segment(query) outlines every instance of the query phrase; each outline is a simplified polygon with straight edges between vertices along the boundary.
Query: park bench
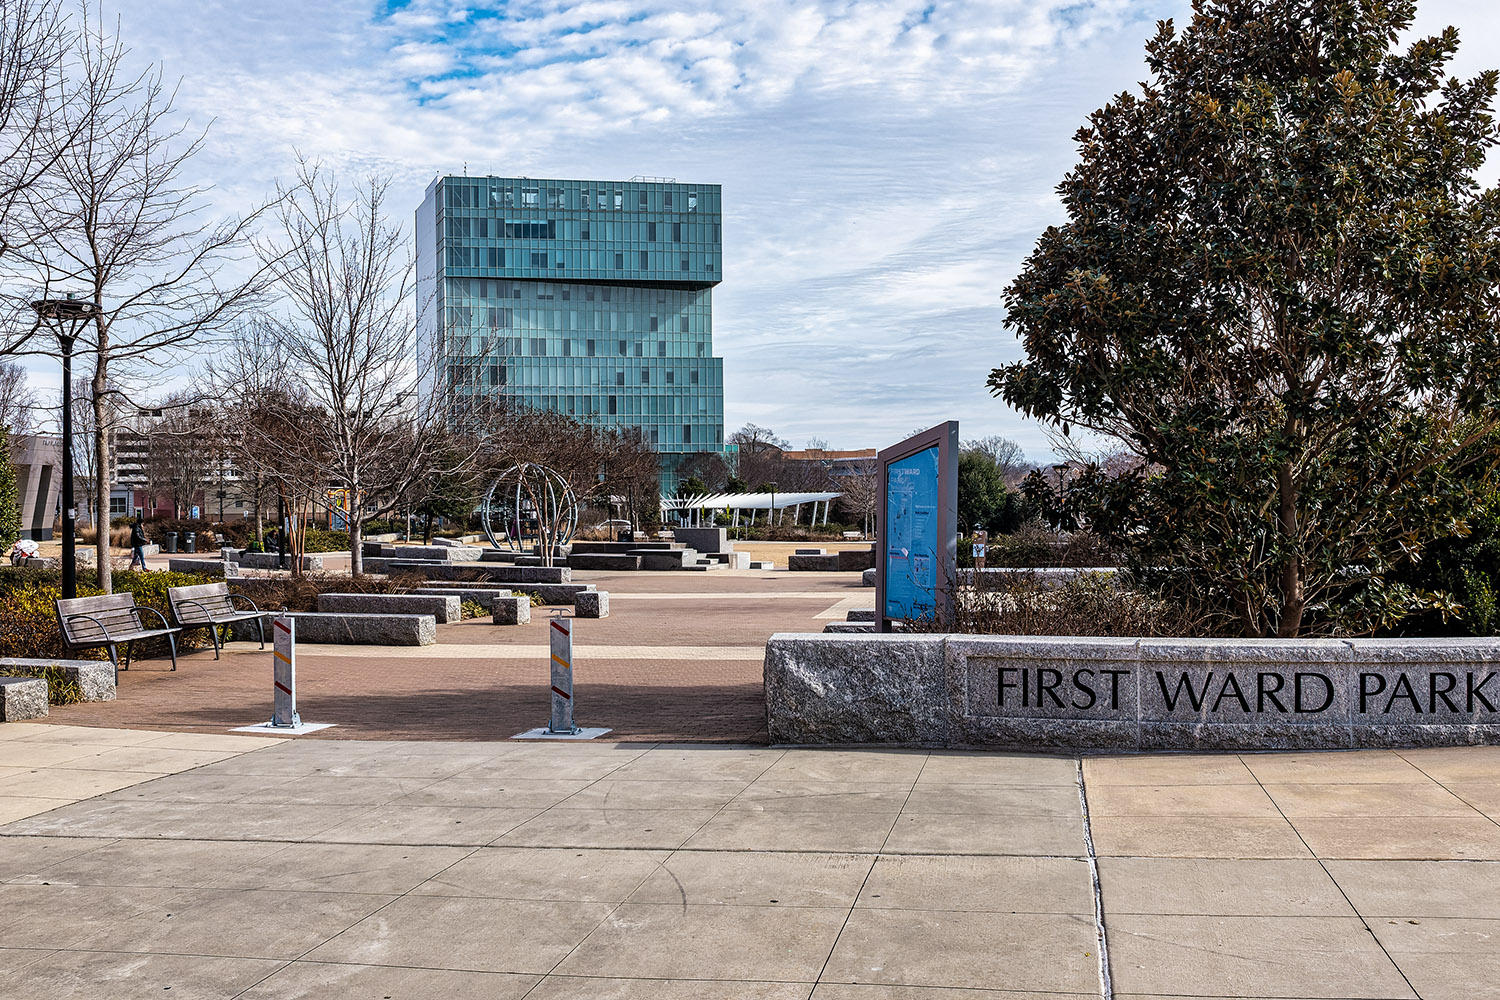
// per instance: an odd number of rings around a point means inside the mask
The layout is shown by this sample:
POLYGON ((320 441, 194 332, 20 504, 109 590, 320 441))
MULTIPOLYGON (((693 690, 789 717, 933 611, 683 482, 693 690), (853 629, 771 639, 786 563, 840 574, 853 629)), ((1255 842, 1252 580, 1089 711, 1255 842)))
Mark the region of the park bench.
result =
POLYGON ((217 626, 233 624, 244 621, 255 621, 261 649, 265 649, 264 620, 270 612, 264 612, 247 596, 228 592, 228 583, 210 583, 200 585, 169 587, 167 593, 172 616, 180 629, 203 627, 208 629, 214 645, 215 659, 219 658, 221 645, 217 626), (249 610, 234 605, 236 598, 249 604, 249 610))
POLYGON ((173 670, 177 670, 175 638, 180 629, 171 627, 164 616, 153 608, 136 606, 133 593, 125 593, 56 600, 55 606, 64 645, 72 649, 105 648, 116 671, 128 668, 133 641, 163 636, 168 640, 173 670), (148 627, 146 616, 153 616, 161 622, 162 628, 148 627), (117 648, 125 646, 124 668, 117 648))

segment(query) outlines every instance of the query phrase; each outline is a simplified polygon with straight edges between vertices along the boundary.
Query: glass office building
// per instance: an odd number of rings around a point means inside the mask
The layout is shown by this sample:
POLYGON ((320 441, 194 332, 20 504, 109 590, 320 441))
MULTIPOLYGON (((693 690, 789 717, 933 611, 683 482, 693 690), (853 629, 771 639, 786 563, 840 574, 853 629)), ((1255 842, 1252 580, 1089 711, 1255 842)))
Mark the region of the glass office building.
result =
POLYGON ((721 280, 720 187, 647 178, 628 181, 579 181, 447 175, 432 182, 416 215, 418 294, 424 334, 441 338, 441 377, 455 394, 505 394, 532 407, 559 411, 594 423, 638 428, 662 455, 664 491, 676 488, 675 464, 688 453, 724 451, 722 360, 712 351, 711 288, 721 280))

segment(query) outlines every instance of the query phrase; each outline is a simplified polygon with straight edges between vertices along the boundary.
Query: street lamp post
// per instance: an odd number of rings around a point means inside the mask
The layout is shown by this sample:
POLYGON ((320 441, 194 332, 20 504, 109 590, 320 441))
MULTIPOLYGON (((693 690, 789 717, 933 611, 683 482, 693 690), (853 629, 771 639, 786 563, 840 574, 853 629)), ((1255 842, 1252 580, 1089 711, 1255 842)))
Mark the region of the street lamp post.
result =
MULTIPOLYGON (((99 306, 94 302, 74 299, 71 292, 66 299, 43 299, 31 303, 41 322, 45 322, 57 335, 62 354, 62 408, 61 427, 63 468, 62 473, 63 543, 62 568, 62 595, 64 599, 76 598, 76 504, 74 494, 72 437, 72 376, 71 357, 78 330, 97 313, 99 306)), ((97 525, 96 530, 108 530, 97 525)))
POLYGON ((774 528, 776 524, 775 515, 776 510, 775 505, 775 501, 777 486, 777 482, 773 481, 769 483, 771 495, 771 505, 768 514, 768 528, 774 528))

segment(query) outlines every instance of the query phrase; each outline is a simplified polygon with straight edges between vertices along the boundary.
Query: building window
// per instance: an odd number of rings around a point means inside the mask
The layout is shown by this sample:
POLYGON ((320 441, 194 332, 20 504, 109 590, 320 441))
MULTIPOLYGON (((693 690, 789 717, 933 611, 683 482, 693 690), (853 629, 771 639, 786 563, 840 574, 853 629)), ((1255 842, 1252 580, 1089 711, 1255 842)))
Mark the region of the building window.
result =
POLYGON ((618 211, 623 209, 623 195, 622 190, 614 190, 613 199, 614 210, 618 211))
POLYGON ((638 206, 640 210, 645 210, 648 206, 648 197, 647 192, 643 190, 638 193, 638 206))
POLYGON ((644 270, 648 269, 648 251, 643 250, 639 252, 639 269, 644 270))
POLYGON ((685 333, 689 332, 689 317, 685 314, 680 317, 680 332, 685 333))
POLYGON ((683 443, 691 443, 692 438, 691 435, 691 424, 683 424, 683 443))
POLYGON ((699 384, 699 371, 695 369, 690 372, 690 384, 699 384))
POLYGON ((608 399, 608 415, 617 415, 617 396, 610 396, 608 399))
POLYGON ((655 315, 651 315, 649 318, 649 332, 657 332, 659 327, 659 318, 655 315))
POLYGON ((689 192, 688 197, 687 210, 690 212, 696 212, 698 204, 698 196, 696 192, 689 192))
POLYGON ((657 241, 657 222, 647 222, 647 242, 653 242, 657 241))
POLYGON ((623 252, 617 252, 615 255, 615 269, 619 270, 624 268, 624 256, 623 252))
POLYGON ((666 372, 666 384, 670 385, 675 384, 675 374, 674 370, 668 369, 666 372))
POLYGON ((625 373, 622 371, 617 371, 616 374, 615 384, 618 386, 625 386, 625 373))
POLYGON ((664 209, 672 209, 674 196, 670 190, 663 193, 663 205, 664 209))
POLYGON ((531 356, 536 357, 543 357, 547 356, 547 346, 545 338, 531 338, 531 356))
POLYGON ((522 207, 536 207, 538 204, 538 199, 539 189, 534 188, 523 188, 522 193, 522 207))
POLYGON ((640 381, 642 385, 650 384, 650 369, 642 368, 640 372, 640 381))
POLYGON ((596 356, 596 342, 593 338, 586 341, 586 350, 587 356, 592 357, 596 356))
POLYGON ((628 350, 627 341, 623 340, 618 340, 618 352, 620 356, 627 356, 628 350))
POLYGON ((665 341, 658 341, 658 357, 667 357, 667 345, 665 341))
POLYGON ((547 254, 544 252, 530 252, 530 266, 533 268, 539 268, 544 269, 548 266, 547 259, 547 254))
POLYGON ((685 271, 689 270, 689 258, 683 257, 680 261, 680 270, 685 271))
POLYGON ((675 242, 681 242, 682 236, 682 225, 679 221, 672 224, 672 240, 675 242))
POLYGON ((589 222, 585 221, 580 224, 580 240, 589 240, 591 239, 589 222))

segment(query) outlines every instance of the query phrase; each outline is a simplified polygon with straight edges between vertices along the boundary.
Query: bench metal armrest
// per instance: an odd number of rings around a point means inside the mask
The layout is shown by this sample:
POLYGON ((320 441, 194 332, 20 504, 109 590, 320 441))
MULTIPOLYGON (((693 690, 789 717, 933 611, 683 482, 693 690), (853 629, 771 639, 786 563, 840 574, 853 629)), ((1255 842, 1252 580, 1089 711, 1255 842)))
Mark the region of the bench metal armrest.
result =
MULTIPOLYGON (((171 625, 163 614, 155 609, 147 606, 140 606, 138 605, 133 608, 137 613, 148 612, 155 615, 160 619, 163 627, 168 630, 175 630, 171 625)), ((141 622, 143 627, 145 622, 141 622)))
MULTIPOLYGON (((114 640, 109 631, 106 625, 93 615, 85 613, 77 613, 65 617, 64 622, 65 624, 76 619, 87 619, 93 622, 101 631, 106 642, 113 642, 114 640)), ((71 638, 66 633, 66 628, 64 638, 70 645, 75 644, 71 638)))
MULTIPOLYGON (((187 599, 182 599, 176 603, 183 605, 189 605, 198 607, 205 617, 202 621, 194 621, 184 622, 184 624, 191 625, 214 624, 215 620, 211 611, 203 604, 195 600, 187 599)), ((181 619, 174 606, 174 616, 181 619)), ((155 610, 153 609, 142 609, 145 610, 155 610)))
POLYGON ((249 604, 251 609, 259 613, 261 610, 253 599, 244 594, 232 593, 227 596, 231 602, 236 598, 244 600, 249 604))

